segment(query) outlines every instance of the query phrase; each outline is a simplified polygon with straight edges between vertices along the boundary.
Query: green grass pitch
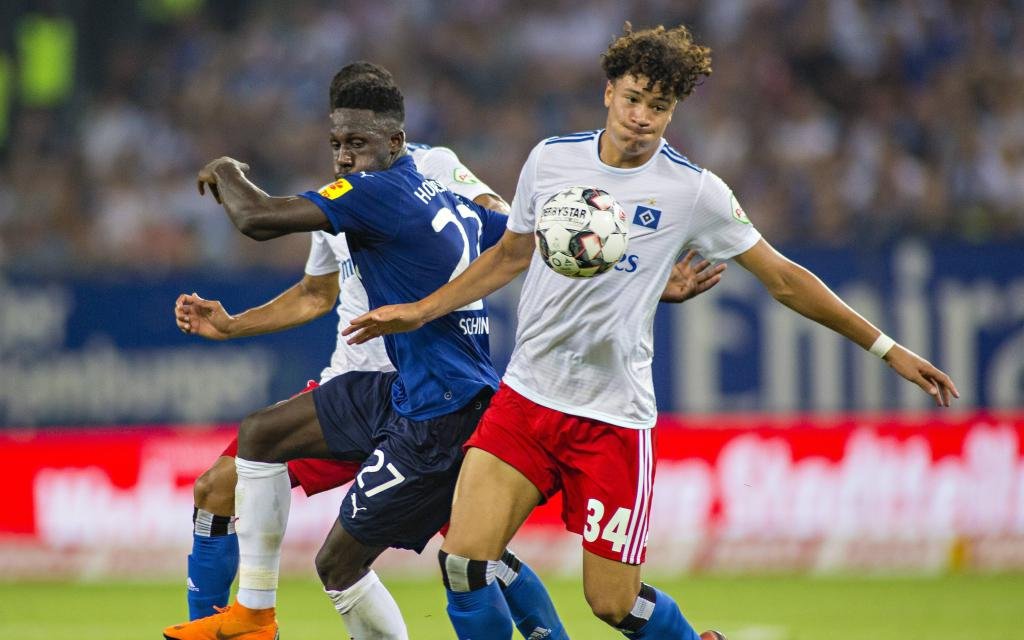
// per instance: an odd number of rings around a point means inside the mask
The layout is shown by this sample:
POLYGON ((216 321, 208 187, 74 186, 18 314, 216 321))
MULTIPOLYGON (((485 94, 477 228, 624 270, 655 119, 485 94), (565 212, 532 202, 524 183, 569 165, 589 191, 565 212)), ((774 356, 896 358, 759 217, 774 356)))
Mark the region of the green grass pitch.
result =
MULTIPOLYGON (((961 639, 1014 640, 1024 637, 1024 575, 989 576, 963 575, 935 578, 702 577, 652 580, 676 598, 699 631, 709 627, 720 628, 733 640, 953 640, 961 639)), ((184 593, 180 585, 167 583, 34 583, 0 583, 0 638, 7 640, 159 640, 162 627, 185 619, 184 593)), ((292 579, 282 582, 279 605, 282 640, 345 638, 340 621, 313 579, 292 579)), ((444 612, 444 596, 436 581, 385 576, 385 581, 394 593, 406 617, 412 640, 452 639, 453 635, 444 612)), ((590 616, 577 580, 560 578, 546 580, 572 638, 580 640, 622 638, 590 616)))

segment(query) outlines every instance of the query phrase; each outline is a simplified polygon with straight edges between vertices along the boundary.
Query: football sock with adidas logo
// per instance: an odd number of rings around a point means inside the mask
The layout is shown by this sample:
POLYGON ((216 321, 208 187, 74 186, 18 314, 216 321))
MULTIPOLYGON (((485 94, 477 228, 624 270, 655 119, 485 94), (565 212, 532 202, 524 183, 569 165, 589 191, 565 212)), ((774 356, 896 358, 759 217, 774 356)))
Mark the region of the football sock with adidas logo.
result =
POLYGON ((215 515, 202 509, 194 508, 193 517, 194 526, 192 551, 188 558, 187 597, 190 621, 215 614, 214 606, 223 607, 228 603, 230 588, 238 569, 239 559, 238 542, 231 517, 215 515))
POLYGON ((515 624, 525 640, 568 640, 568 636, 560 620, 549 595, 545 587, 533 570, 507 549, 503 554, 496 569, 496 579, 511 612, 515 624))

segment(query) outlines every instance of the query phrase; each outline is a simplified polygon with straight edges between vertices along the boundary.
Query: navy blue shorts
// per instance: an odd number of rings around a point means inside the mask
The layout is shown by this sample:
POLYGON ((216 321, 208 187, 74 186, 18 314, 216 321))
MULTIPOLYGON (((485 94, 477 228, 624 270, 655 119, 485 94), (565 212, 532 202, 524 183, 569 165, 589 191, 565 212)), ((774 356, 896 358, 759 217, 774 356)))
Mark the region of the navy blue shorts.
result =
POLYGON ((464 454, 462 446, 475 429, 493 393, 488 386, 459 411, 427 420, 415 421, 398 414, 391 403, 391 390, 398 373, 351 372, 335 377, 311 392, 324 437, 333 455, 339 459, 364 461, 340 508, 340 519, 345 530, 363 544, 370 546, 387 546, 421 551, 430 539, 449 519, 455 484, 464 454))

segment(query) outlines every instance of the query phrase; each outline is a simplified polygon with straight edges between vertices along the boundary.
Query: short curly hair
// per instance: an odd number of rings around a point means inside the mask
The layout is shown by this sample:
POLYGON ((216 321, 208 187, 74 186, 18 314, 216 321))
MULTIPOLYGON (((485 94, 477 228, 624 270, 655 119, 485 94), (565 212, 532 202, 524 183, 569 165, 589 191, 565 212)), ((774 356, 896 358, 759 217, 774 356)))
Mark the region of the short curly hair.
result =
POLYGON ((393 120, 400 127, 404 121, 405 114, 404 107, 404 98, 399 88, 390 80, 381 76, 365 75, 331 90, 331 109, 361 109, 373 111, 378 116, 393 120))
POLYGON ((663 92, 681 100, 688 96, 701 80, 712 73, 710 48, 694 43, 690 32, 683 24, 668 30, 662 25, 649 29, 634 31, 630 22, 626 22, 623 34, 614 40, 602 56, 602 66, 609 80, 614 81, 625 75, 643 76, 650 79, 646 89, 651 90, 657 85, 663 92))

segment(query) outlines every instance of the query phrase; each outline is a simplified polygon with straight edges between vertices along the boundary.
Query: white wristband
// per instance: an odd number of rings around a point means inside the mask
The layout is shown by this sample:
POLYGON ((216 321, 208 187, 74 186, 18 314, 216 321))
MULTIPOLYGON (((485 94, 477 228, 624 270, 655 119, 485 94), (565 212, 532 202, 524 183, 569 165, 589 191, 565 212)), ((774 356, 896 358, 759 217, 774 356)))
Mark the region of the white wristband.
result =
POLYGON ((884 358, 886 355, 896 343, 894 339, 883 333, 880 334, 869 348, 868 351, 872 354, 880 358, 884 358))

